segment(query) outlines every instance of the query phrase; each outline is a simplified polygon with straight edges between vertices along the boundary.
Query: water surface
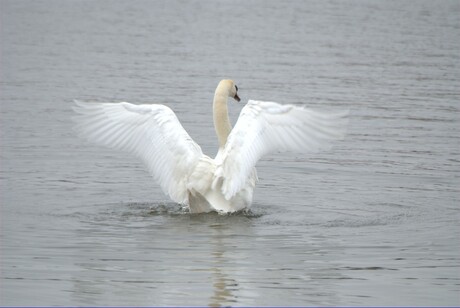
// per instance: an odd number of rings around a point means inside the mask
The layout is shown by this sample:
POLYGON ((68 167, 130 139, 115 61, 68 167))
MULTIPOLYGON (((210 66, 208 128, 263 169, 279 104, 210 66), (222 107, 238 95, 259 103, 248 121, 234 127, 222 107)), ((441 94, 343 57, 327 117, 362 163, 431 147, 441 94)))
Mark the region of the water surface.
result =
MULTIPOLYGON (((1 38, 0 69, 1 277, 0 305, 236 305, 460 305, 459 236, 460 166, 459 101, 460 68, 459 1, 288 1, 4 1, 0 1, 1 38), (214 156, 218 144, 213 132, 211 106, 214 88, 222 77, 236 80, 242 100, 259 99, 332 110, 351 109, 349 135, 330 151, 311 155, 270 155, 258 164, 259 181, 250 213, 189 215, 167 198, 138 161, 129 155, 91 145, 75 136, 71 121, 73 100, 153 102, 168 104, 205 153, 214 156)), ((243 104, 231 104, 231 117, 234 122, 243 104)))

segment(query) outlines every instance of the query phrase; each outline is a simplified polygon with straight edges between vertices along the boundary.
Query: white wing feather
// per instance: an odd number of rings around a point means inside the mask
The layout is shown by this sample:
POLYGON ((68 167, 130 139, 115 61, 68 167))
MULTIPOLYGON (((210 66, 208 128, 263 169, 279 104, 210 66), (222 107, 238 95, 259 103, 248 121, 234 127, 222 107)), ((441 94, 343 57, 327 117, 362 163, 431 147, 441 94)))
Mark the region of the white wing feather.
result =
POLYGON ((179 203, 187 203, 187 181, 196 164, 203 155, 200 147, 195 143, 182 126, 173 111, 166 106, 157 104, 147 105, 136 105, 128 103, 90 103, 76 102, 74 109, 79 115, 74 118, 76 131, 83 137, 94 143, 130 152, 141 158, 148 167, 149 171, 165 192, 175 201, 179 203))
POLYGON ((345 136, 345 132, 348 121, 346 117, 348 112, 337 114, 323 113, 292 105, 282 105, 272 102, 250 101, 242 110, 235 126, 231 132, 217 163, 216 178, 222 179, 222 192, 228 201, 245 186, 246 182, 257 162, 261 157, 269 153, 290 151, 297 152, 315 152, 330 146, 330 141, 341 139, 345 136))

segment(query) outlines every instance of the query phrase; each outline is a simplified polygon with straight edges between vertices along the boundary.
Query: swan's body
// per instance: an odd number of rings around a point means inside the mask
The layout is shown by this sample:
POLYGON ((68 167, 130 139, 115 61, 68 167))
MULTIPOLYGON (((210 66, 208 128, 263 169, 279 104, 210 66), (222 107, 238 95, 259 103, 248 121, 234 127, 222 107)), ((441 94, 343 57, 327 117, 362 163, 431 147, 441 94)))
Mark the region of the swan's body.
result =
POLYGON ((257 179, 255 165, 260 158, 268 153, 289 151, 302 152, 311 152, 326 147, 331 140, 343 138, 346 124, 345 113, 330 115, 306 109, 302 107, 250 100, 242 110, 235 127, 232 129, 228 115, 227 103, 228 97, 234 97, 238 102, 237 88, 231 80, 222 80, 216 89, 213 105, 214 124, 219 142, 219 151, 214 159, 203 154, 201 149, 191 138, 182 126, 173 111, 166 106, 157 104, 145 105, 135 105, 128 103, 88 103, 76 102, 75 111, 80 114, 75 118, 77 131, 92 142, 131 152, 143 160, 152 175, 174 202, 188 205, 192 213, 215 211, 224 212, 235 212, 249 207, 252 202, 253 192, 257 179))

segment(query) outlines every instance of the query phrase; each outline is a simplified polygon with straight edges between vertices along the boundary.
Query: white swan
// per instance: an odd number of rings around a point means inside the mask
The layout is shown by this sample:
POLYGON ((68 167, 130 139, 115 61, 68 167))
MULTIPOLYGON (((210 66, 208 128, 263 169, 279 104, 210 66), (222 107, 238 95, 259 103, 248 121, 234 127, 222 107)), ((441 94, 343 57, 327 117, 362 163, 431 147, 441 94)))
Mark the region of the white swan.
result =
POLYGON ((183 128, 173 111, 164 105, 156 104, 136 105, 124 102, 120 103, 90 103, 76 102, 74 109, 79 115, 75 117, 77 133, 92 142, 133 153, 144 161, 153 177, 161 186, 163 190, 173 201, 189 206, 191 213, 215 211, 222 212, 235 212, 249 207, 252 202, 253 192, 257 179, 255 165, 260 158, 268 153, 285 151, 306 152, 316 151, 325 147, 333 140, 343 138, 347 124, 346 113, 334 114, 327 114, 292 105, 281 105, 276 103, 250 100, 242 110, 233 130, 228 115, 227 102, 228 96, 240 101, 237 93, 238 89, 232 80, 222 80, 216 89, 213 104, 213 112, 214 124, 219 143, 219 151, 214 159, 203 154, 201 149, 183 128))

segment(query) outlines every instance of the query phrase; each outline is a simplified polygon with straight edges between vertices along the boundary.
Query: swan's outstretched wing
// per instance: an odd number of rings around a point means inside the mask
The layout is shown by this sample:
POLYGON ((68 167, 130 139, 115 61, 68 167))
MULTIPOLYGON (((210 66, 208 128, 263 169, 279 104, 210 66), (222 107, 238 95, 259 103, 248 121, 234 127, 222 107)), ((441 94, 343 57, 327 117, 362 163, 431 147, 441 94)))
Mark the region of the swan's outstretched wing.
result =
POLYGON ((347 111, 339 114, 331 114, 310 110, 302 107, 291 105, 282 105, 272 102, 250 101, 242 110, 235 126, 229 135, 228 140, 218 162, 218 168, 216 172, 216 178, 222 178, 222 191, 228 200, 242 189, 258 160, 267 153, 288 151, 299 152, 314 152, 328 147, 331 141, 344 138, 347 122, 347 111))
POLYGON ((160 184, 164 192, 168 194, 173 200, 179 203, 187 203, 187 196, 186 181, 200 157, 203 155, 200 147, 195 143, 184 129, 171 109, 163 105, 154 104, 150 105, 136 105, 128 103, 90 103, 76 102, 74 109, 79 115, 74 118, 76 131, 82 136, 95 143, 133 153, 143 160, 156 181, 160 184))

